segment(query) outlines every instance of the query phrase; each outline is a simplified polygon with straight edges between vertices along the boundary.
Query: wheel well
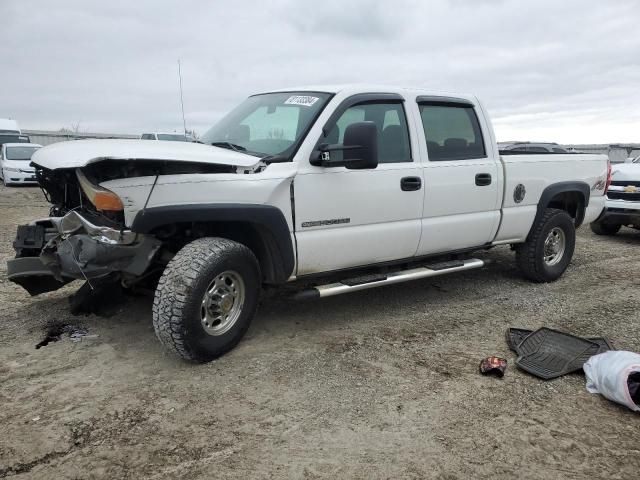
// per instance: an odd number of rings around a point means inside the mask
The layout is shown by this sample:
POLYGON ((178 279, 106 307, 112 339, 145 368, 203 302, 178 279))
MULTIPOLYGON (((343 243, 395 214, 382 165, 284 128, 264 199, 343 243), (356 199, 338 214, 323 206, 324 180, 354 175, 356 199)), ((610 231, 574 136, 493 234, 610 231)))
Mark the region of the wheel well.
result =
POLYGON ((546 206, 548 208, 554 208, 566 211, 574 220, 577 228, 581 224, 584 218, 585 210, 585 199, 582 192, 574 191, 566 191, 554 195, 546 206))
POLYGON ((283 212, 275 206, 259 204, 191 204, 154 207, 144 209, 137 213, 131 225, 131 230, 137 233, 151 233, 163 241, 165 246, 169 252, 175 252, 194 239, 207 236, 217 236, 242 243, 254 253, 259 261, 264 283, 285 283, 295 269, 295 251, 289 226, 283 212))
POLYGON ((263 282, 268 283, 283 283, 290 275, 285 270, 277 242, 273 234, 268 229, 261 225, 248 222, 220 221, 222 222, 182 222, 164 225, 154 228, 150 233, 161 239, 167 248, 171 251, 176 252, 190 242, 198 238, 207 237, 219 237, 228 239, 242 244, 249 248, 256 257, 259 263, 263 282))

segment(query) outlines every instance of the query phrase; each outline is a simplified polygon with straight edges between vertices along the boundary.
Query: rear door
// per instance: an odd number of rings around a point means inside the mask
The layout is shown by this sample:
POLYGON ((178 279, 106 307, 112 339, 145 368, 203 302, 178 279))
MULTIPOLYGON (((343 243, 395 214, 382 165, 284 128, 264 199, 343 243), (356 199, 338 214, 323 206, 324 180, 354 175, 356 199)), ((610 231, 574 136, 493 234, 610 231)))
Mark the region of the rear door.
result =
POLYGON ((469 100, 446 97, 418 97, 417 102, 421 120, 428 159, 424 164, 425 191, 424 216, 422 223, 422 235, 418 251, 419 255, 450 251, 480 246, 493 240, 499 224, 502 188, 502 172, 498 154, 492 147, 493 142, 480 108, 469 100))
MULTIPOLYGON (((352 122, 373 121, 378 129, 379 164, 375 169, 352 170, 341 167, 319 167, 310 165, 305 158, 295 179, 295 225, 298 254, 298 276, 372 264, 412 257, 416 252, 420 238, 424 191, 422 166, 414 160, 414 152, 418 151, 415 124, 408 122, 403 98, 395 94, 360 94, 348 98, 341 103, 328 121, 318 143, 341 144, 345 130, 352 122)), ((342 153, 333 151, 330 157, 337 161, 342 153)))

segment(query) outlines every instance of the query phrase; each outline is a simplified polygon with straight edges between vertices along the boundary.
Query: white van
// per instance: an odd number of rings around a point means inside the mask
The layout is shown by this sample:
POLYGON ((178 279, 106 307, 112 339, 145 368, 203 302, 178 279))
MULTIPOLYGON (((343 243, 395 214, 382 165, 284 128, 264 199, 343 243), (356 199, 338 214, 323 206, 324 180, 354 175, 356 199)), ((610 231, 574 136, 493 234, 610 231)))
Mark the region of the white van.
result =
POLYGON ((29 136, 23 135, 16 121, 11 119, 0 118, 0 145, 7 143, 27 143, 30 141, 29 136))

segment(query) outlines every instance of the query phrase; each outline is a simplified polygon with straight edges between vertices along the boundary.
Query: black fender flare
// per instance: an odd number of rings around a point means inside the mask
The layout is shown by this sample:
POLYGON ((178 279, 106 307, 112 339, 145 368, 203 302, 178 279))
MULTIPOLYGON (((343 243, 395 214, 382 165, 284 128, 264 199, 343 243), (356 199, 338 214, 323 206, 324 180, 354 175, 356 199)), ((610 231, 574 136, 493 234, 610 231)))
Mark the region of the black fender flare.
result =
POLYGON ((146 208, 137 213, 130 228, 133 232, 146 234, 161 226, 182 223, 213 223, 220 222, 250 225, 259 233, 260 239, 266 258, 262 259, 267 263, 268 271, 264 273, 269 283, 284 283, 292 275, 295 265, 295 256, 289 228, 283 212, 275 206, 259 204, 187 204, 146 208))
POLYGON ((589 203, 591 190, 589 186, 586 182, 578 181, 563 181, 547 186, 543 191, 538 202, 536 215, 531 229, 531 231, 543 215, 544 211, 558 194, 565 193, 578 193, 582 195, 583 199, 583 208, 577 211, 575 221, 576 227, 581 225, 585 215, 585 211, 589 203))

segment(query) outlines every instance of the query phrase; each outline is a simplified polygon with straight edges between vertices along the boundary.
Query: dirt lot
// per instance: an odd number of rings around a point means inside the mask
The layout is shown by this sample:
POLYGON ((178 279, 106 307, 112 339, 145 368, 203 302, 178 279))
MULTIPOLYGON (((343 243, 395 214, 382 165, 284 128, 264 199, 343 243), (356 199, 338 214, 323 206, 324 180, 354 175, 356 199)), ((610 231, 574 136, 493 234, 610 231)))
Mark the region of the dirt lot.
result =
POLYGON ((412 478, 637 479, 640 463, 640 416, 585 391, 583 375, 573 375, 545 383, 516 369, 503 337, 506 327, 554 327, 580 334, 609 336, 618 348, 640 351, 639 232, 625 229, 615 238, 601 238, 582 228, 573 264, 563 279, 551 285, 533 285, 522 279, 515 268, 509 248, 499 248, 483 255, 496 261, 488 269, 336 297, 313 303, 295 303, 282 299, 265 300, 246 338, 234 351, 213 363, 194 367, 164 353, 152 332, 149 299, 135 299, 113 318, 71 317, 66 298, 78 285, 34 299, 5 279, 5 260, 13 254, 11 245, 16 225, 47 214, 47 207, 38 188, 0 188, 1 233, 0 309, 3 313, 0 342, 0 477, 29 478, 412 478), (95 336, 76 343, 67 338, 35 350, 51 322, 79 323, 95 336), (482 377, 476 372, 481 358, 491 354, 505 355, 511 362, 504 380, 482 377))

